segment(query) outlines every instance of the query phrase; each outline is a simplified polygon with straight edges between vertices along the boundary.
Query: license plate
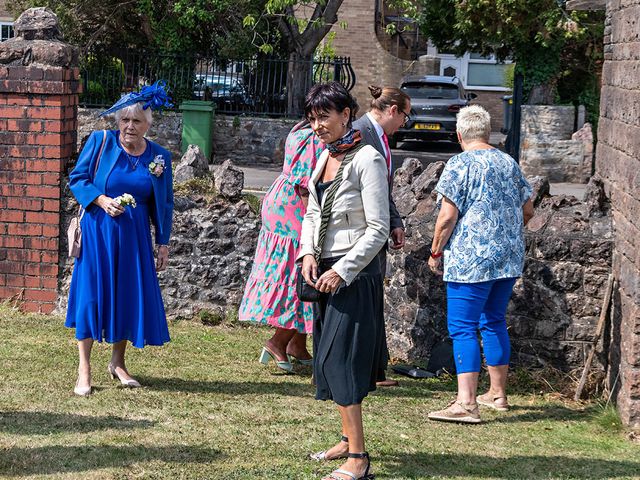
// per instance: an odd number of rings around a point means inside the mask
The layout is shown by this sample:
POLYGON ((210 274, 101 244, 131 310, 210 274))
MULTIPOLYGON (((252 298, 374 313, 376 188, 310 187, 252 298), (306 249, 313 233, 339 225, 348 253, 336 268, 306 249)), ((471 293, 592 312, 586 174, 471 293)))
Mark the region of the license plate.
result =
POLYGON ((439 130, 440 128, 440 124, 428 123, 417 123, 414 128, 416 129, 425 130, 439 130))

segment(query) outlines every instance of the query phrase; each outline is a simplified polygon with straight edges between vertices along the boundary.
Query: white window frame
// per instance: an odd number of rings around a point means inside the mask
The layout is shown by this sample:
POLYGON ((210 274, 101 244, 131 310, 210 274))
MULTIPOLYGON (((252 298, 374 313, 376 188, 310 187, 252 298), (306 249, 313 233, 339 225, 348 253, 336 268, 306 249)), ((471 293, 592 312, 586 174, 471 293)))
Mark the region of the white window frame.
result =
MULTIPOLYGON (((460 59, 460 70, 457 75, 460 79, 465 89, 469 90, 507 92, 512 91, 509 88, 501 86, 493 86, 471 85, 467 83, 469 64, 498 64, 494 54, 488 58, 476 59, 471 59, 471 52, 467 52, 461 57, 457 57, 452 54, 439 53, 436 47, 429 41, 427 54, 445 60, 460 59)), ((512 60, 505 60, 503 64, 512 64, 512 60)))
MULTIPOLYGON (((502 86, 479 86, 471 85, 467 84, 466 79, 468 76, 468 70, 469 64, 485 64, 496 65, 499 63, 496 59, 495 55, 491 55, 487 58, 471 59, 471 52, 466 52, 463 57, 463 68, 465 72, 465 88, 471 90, 498 91, 510 91, 510 89, 506 87, 502 86)), ((513 63, 509 60, 505 60, 503 63, 506 65, 513 63)))
MULTIPOLYGON (((3 26, 9 26, 13 28, 14 28, 14 22, 10 21, 6 21, 0 20, 0 36, 1 34, 1 30, 3 26)), ((4 41, 8 39, 3 39, 5 40, 0 40, 0 41, 4 41)))

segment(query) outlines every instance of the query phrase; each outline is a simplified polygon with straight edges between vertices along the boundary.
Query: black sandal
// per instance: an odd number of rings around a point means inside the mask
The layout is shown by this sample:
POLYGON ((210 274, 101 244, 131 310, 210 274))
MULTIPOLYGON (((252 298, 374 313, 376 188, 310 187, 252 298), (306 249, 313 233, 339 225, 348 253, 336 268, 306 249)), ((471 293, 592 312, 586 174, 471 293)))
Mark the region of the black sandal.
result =
MULTIPOLYGON (((347 458, 347 454, 342 454, 338 456, 329 458, 328 459, 326 455, 328 450, 327 450, 315 453, 309 455, 311 459, 319 462, 335 460, 336 459, 347 458)), ((348 443, 348 439, 346 436, 342 435, 341 437, 341 441, 347 443, 348 443)))
POLYGON ((364 452, 360 453, 349 453, 348 458, 367 458, 367 466, 363 475, 358 478, 354 473, 341 469, 334 470, 328 477, 329 479, 338 480, 345 480, 344 478, 336 476, 335 474, 339 474, 348 476, 352 480, 373 480, 376 476, 370 472, 370 458, 368 452, 364 452))

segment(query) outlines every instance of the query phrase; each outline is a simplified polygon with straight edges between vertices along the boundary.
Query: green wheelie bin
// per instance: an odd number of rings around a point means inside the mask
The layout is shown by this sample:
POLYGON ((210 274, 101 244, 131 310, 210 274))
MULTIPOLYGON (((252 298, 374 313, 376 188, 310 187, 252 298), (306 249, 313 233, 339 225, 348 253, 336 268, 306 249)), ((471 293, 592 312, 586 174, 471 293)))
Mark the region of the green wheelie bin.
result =
POLYGON ((208 160, 211 160, 212 150, 213 122, 215 105, 212 101, 190 100, 182 102, 179 108, 182 112, 183 117, 182 138, 181 150, 183 154, 190 144, 199 146, 208 160))

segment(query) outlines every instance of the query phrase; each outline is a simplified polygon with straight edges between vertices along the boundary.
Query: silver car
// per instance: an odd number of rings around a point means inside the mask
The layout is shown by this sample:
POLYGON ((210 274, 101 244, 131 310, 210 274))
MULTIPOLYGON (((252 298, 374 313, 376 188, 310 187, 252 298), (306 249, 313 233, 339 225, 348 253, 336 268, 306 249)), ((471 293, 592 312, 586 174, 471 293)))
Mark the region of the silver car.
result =
POLYGON ((462 107, 467 106, 471 100, 478 96, 473 93, 465 93, 462 83, 457 77, 433 76, 407 76, 402 81, 400 87, 411 99, 412 108, 410 118, 404 126, 390 140, 390 147, 394 149, 398 142, 407 139, 430 140, 448 140, 456 142, 456 115, 462 107))

